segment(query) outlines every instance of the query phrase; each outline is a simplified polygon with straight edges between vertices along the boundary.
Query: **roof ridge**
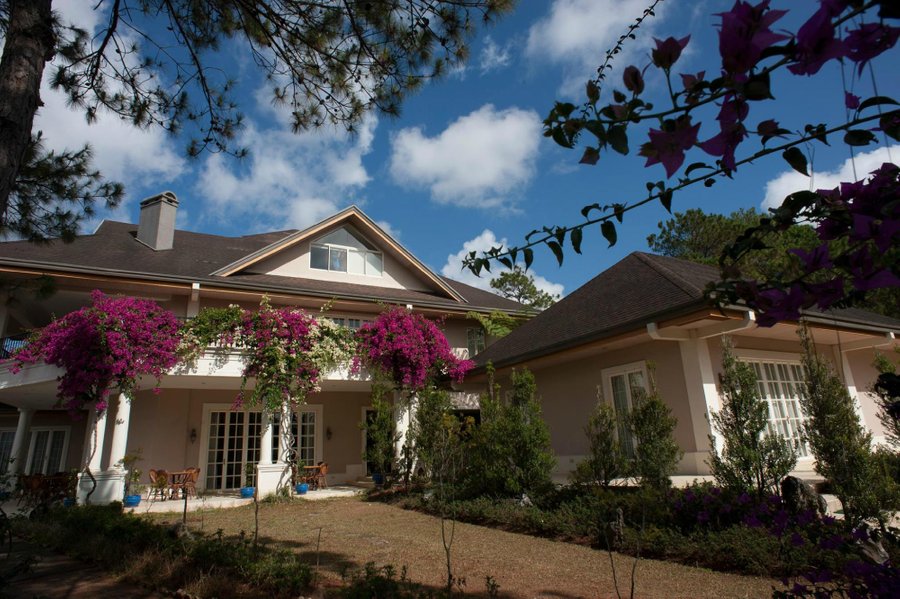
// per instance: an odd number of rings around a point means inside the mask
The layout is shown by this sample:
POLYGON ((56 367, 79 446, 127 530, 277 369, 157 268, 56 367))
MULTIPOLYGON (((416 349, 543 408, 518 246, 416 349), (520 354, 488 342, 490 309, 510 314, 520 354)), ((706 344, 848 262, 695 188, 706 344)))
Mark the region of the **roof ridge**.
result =
MULTIPOLYGON (((656 258, 662 258, 662 256, 637 251, 633 254, 645 264, 663 276, 672 283, 687 293, 692 294, 696 293, 703 294, 704 290, 697 287, 680 275, 668 267, 654 260, 656 258)), ((670 258, 677 260, 677 258, 670 258)))

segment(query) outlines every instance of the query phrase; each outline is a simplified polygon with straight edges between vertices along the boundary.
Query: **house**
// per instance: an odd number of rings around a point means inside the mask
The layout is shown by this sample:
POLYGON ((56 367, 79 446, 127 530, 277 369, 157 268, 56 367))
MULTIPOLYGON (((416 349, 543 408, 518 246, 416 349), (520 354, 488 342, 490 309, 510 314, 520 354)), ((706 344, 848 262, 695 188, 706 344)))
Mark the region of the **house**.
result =
MULTIPOLYGON (((168 191, 141 202, 139 224, 104 221, 93 235, 80 236, 70 244, 0 243, 0 269, 6 296, 0 304, 0 358, 22 344, 26 331, 46 325, 54 315, 62 315, 90 304, 91 290, 150 299, 182 318, 195 317, 202 308, 237 304, 250 310, 267 295, 273 305, 297 306, 315 313, 328 303, 329 317, 352 329, 372 319, 388 305, 401 305, 431 318, 439 318, 451 347, 460 357, 473 354, 485 345, 481 325, 465 316, 470 311, 485 313, 497 310, 524 314, 521 304, 437 275, 354 206, 304 230, 226 237, 175 230, 178 199, 168 191), (55 293, 36 300, 31 288, 46 278, 54 281, 55 293)), ((75 421, 56 405, 58 368, 41 363, 13 373, 8 359, 0 368, 0 468, 27 473, 53 473, 78 468, 85 459, 99 482, 92 502, 120 499, 124 474, 120 463, 126 452, 141 451, 140 469, 160 468, 172 471, 200 467, 199 489, 224 493, 249 483, 245 465, 259 463, 257 487, 262 494, 272 491, 283 481, 286 469, 279 449, 278 418, 268 427, 270 417, 256 409, 231 410, 242 379, 242 360, 239 350, 223 356, 207 350, 192 368, 172 370, 162 378, 160 394, 152 393, 153 381, 143 381, 132 403, 120 396, 100 418, 91 410, 75 421)), ((310 464, 327 461, 329 482, 351 481, 367 474, 362 456, 365 437, 359 426, 370 404, 370 380, 345 370, 328 374, 321 390, 295 411, 292 425, 298 453, 310 464)), ((401 430, 409 414, 398 413, 401 430)))
MULTIPOLYGON (((677 419, 676 440, 685 452, 677 473, 691 477, 709 474, 709 414, 720 409, 719 383, 723 335, 731 336, 737 357, 753 365, 759 378, 759 388, 769 405, 770 428, 793 442, 799 453, 797 472, 811 473, 814 462, 799 434, 804 417, 798 401, 801 373, 797 323, 785 322, 766 329, 757 326, 753 311, 735 305, 719 311, 704 298, 704 288, 718 277, 718 269, 678 259, 634 252, 479 354, 475 361, 482 366, 490 362, 496 367, 496 380, 503 382, 512 368, 527 367, 533 372, 558 463, 556 476, 563 480, 589 450, 583 428, 598 401, 609 402, 618 413, 630 409, 634 388, 647 386, 648 369, 652 362, 661 396, 677 419)), ((821 313, 809 312, 805 318, 819 353, 828 357, 845 383, 862 422, 873 433, 875 442, 885 441, 873 396, 867 392, 878 375, 872 365, 877 350, 896 361, 898 320, 856 309, 847 309, 821 313)), ((466 384, 480 384, 470 374, 466 384)))

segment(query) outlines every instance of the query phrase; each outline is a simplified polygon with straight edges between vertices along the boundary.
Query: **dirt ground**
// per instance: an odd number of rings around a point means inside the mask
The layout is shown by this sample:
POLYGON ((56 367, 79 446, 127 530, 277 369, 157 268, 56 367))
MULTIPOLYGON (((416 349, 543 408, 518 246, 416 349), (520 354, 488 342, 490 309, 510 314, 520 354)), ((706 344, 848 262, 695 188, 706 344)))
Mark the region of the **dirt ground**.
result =
MULTIPOLYGON (((438 518, 379 503, 369 503, 356 498, 331 500, 260 506, 260 541, 300 551, 312 565, 319 559, 319 579, 327 586, 335 585, 346 568, 360 568, 369 561, 379 565, 406 566, 410 579, 438 588, 447 575, 441 538, 441 524, 438 518), (316 543, 321 528, 321 540, 317 552, 316 543)), ((503 597, 537 598, 616 597, 609 553, 577 545, 458 523, 451 552, 454 575, 466 579, 465 591, 480 594, 485 591, 485 578, 490 575, 499 585, 503 597)), ((641 560, 636 569, 636 597, 769 597, 777 581, 715 572, 661 561, 641 560)), ((213 532, 221 528, 227 535, 253 531, 253 506, 188 514, 189 528, 213 532)), ((614 553, 613 559, 622 596, 629 596, 632 558, 614 553)), ((155 515, 154 520, 173 521, 173 515, 155 515)))

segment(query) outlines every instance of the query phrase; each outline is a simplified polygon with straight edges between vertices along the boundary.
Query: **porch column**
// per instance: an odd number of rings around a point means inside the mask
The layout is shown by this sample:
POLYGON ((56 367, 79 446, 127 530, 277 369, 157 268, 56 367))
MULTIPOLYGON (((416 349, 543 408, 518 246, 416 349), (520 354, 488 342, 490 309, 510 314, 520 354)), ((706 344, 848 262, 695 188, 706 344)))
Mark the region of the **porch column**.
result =
POLYGON ((402 458, 403 447, 409 436, 409 432, 416 407, 417 401, 417 395, 412 395, 408 400, 404 400, 401 393, 395 391, 394 396, 394 416, 398 437, 395 445, 396 457, 402 458))
POLYGON ((844 382, 848 393, 852 401, 854 409, 860 424, 867 430, 871 430, 871 428, 867 428, 858 391, 847 356, 847 351, 840 351, 842 349, 837 344, 833 348, 836 369, 844 382))
POLYGON ((19 414, 15 433, 10 455, 13 461, 10 465, 9 471, 15 473, 20 473, 24 471, 27 455, 26 441, 34 412, 33 408, 18 408, 19 414))
POLYGON ((109 460, 108 465, 108 470, 125 470, 122 461, 126 454, 127 441, 130 421, 131 402, 124 393, 120 393, 118 397, 116 418, 113 424, 113 429, 109 460))
POLYGON ((260 447, 260 458, 258 463, 261 465, 268 465, 272 464, 271 453, 272 455, 273 427, 273 416, 268 410, 264 410, 262 414, 262 431, 260 447))
POLYGON ((721 410, 720 399, 718 394, 708 346, 706 339, 689 339, 678 341, 691 416, 692 433, 694 444, 694 451, 686 451, 680 470, 690 474, 709 474, 709 467, 706 461, 710 454, 709 434, 713 436, 717 448, 720 452, 724 444, 722 438, 711 426, 711 413, 721 410))
POLYGON ((96 409, 91 406, 88 410, 89 414, 85 439, 85 443, 83 457, 83 463, 94 473, 99 472, 101 469, 103 450, 105 438, 107 410, 98 416, 96 409))

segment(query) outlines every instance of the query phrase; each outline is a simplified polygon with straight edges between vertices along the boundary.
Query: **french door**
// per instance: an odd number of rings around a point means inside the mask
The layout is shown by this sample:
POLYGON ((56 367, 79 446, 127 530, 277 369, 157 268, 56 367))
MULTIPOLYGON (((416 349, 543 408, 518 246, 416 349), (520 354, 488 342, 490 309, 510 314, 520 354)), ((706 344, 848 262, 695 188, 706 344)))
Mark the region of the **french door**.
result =
POLYGON ((65 469, 65 458, 68 447, 68 439, 69 429, 65 427, 57 427, 53 428, 33 428, 28 457, 25 470, 25 474, 55 474, 65 469))
MULTIPOLYGON (((207 421, 206 490, 234 490, 244 486, 254 486, 256 482, 253 468, 248 474, 247 465, 258 464, 261 454, 261 440, 263 429, 263 414, 259 411, 232 411, 228 409, 216 409, 209 411, 207 421)), ((318 410, 313 406, 305 406, 291 416, 292 450, 287 459, 299 461, 306 465, 316 464, 320 450, 318 410)), ((281 418, 277 414, 273 422, 272 461, 277 463, 281 446, 281 418)))

